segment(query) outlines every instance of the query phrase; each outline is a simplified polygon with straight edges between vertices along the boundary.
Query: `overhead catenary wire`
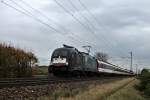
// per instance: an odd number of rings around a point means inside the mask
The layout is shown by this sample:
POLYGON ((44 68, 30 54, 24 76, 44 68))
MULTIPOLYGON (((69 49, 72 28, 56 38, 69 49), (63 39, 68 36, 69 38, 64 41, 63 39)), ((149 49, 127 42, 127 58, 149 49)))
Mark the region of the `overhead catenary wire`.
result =
POLYGON ((72 1, 73 0, 68 0, 68 1, 71 5, 77 12, 77 14, 78 12, 80 16, 87 22, 87 26, 90 28, 91 25, 91 28, 95 28, 93 27, 93 23, 90 22, 87 17, 85 17, 83 13, 81 13, 77 7, 76 7, 72 1))
POLYGON ((93 30, 97 30, 96 29, 93 23, 89 21, 87 17, 86 16, 85 17, 83 13, 82 15, 82 13, 78 11, 77 7, 75 7, 75 6, 71 0, 68 0, 71 5, 72 5, 75 10, 79 12, 82 17, 91 25, 89 26, 92 26, 93 33, 92 33, 94 36, 95 37, 99 40, 99 39, 102 40, 103 40, 103 41, 105 45, 105 48, 107 45, 108 48, 113 49, 112 46, 109 45, 112 43, 108 43, 104 36, 100 36, 102 37, 100 39, 99 37, 97 34, 94 33, 97 32, 93 30))
POLYGON ((56 0, 53 0, 57 5, 61 7, 64 11, 70 15, 80 24, 82 25, 80 26, 82 26, 86 29, 88 29, 89 33, 93 35, 95 38, 99 40, 99 39, 103 39, 104 41, 103 40, 104 44, 105 44, 110 48, 112 47, 108 45, 104 39, 105 38, 98 38, 100 37, 96 35, 98 34, 94 34, 96 33, 92 30, 94 29, 91 29, 84 24, 73 14, 66 8, 60 3, 56 0))
MULTIPOLYGON (((50 26, 50 25, 35 17, 33 18, 35 19, 41 23, 42 23, 47 26, 50 27, 51 27, 51 29, 55 30, 56 32, 63 33, 54 28, 50 26)), ((32 17, 33 17, 33 15, 29 15, 32 14, 26 10, 22 7, 20 6, 16 3, 13 4, 15 4, 25 11, 29 13, 29 14, 28 14, 24 12, 23 11, 24 14, 29 16, 32 17)), ((13 1, 13 2, 14 2, 15 1, 13 1)), ((20 10, 19 9, 19 11, 20 11, 20 10)), ((22 12, 22 11, 21 10, 21 12, 22 12)), ((80 40, 80 42, 81 42, 81 41, 80 40)), ((11 0, 11 1, 12 1, 12 0, 11 0)))
POLYGON ((68 10, 60 3, 56 0, 53 0, 56 4, 62 8, 65 12, 72 16, 73 19, 77 21, 77 22, 91 33, 93 33, 93 31, 82 22, 73 14, 68 10))
MULTIPOLYGON (((80 41, 84 39, 82 39, 74 33, 69 31, 63 26, 58 23, 47 16, 42 12, 37 9, 33 7, 29 4, 23 0, 20 0, 23 4, 30 8, 34 11, 39 13, 39 14, 45 18, 50 22, 52 22, 56 25, 62 29, 67 33, 72 35, 73 36, 78 38, 79 39, 75 39, 75 38, 73 39, 81 43, 83 42, 84 43, 90 44, 92 43, 85 41, 80 41)), ((69 35, 69 37, 70 37, 70 36, 69 35)))
MULTIPOLYGON (((78 12, 81 16, 83 18, 89 23, 87 24, 90 24, 94 30, 96 30, 95 25, 94 27, 93 23, 88 20, 87 16, 83 16, 85 15, 81 13, 83 12, 79 12, 78 8, 75 6, 71 0, 68 0, 69 2, 76 11, 78 11, 78 12)), ((94 19, 99 25, 101 27, 99 22, 95 16, 85 7, 87 6, 83 6, 85 5, 79 0, 79 2, 84 9, 86 9, 86 10, 90 15, 91 13, 91 17, 94 18, 94 19)), ((101 38, 105 41, 107 41, 104 36, 104 35, 101 34, 101 36, 104 38, 101 38)), ((125 52, 123 52, 119 50, 119 52, 121 55, 125 52)), ((111 42, 113 41, 110 42, 109 40, 108 43, 109 44, 113 43, 111 42)), ((110 47, 109 45, 109 48, 113 48, 113 46, 110 47)), ((106 43, 105 42, 105 44, 106 44, 106 43)), ((107 44, 107 46, 108 46, 108 45, 107 44)))
MULTIPOLYGON (((94 24, 86 16, 85 17, 83 13, 79 11, 79 9, 74 5, 74 3, 72 2, 72 0, 68 0, 68 1, 76 11, 78 11, 78 12, 81 15, 82 18, 84 18, 92 28, 93 30, 97 30, 94 24)), ((102 38, 100 38, 102 40, 104 41, 104 44, 106 44, 107 47, 109 47, 110 49, 113 49, 113 47, 109 45, 111 44, 111 42, 107 42, 107 41, 103 35, 101 35, 102 38), (107 42, 107 43, 106 42, 107 42)), ((98 37, 99 40, 99 36, 95 35, 96 37, 98 37)), ((93 31, 95 33, 96 31, 93 31)), ((85 7, 84 8, 85 8, 85 7)), ((121 52, 120 53, 121 53, 121 52)))
MULTIPOLYGON (((91 33, 92 32, 93 34, 93 31, 83 23, 75 16, 73 15, 75 14, 70 13, 67 9, 56 0, 53 1, 59 6, 67 13, 73 17, 80 25, 87 29, 89 29, 87 30, 91 33)), ((93 45, 94 45, 94 44, 93 43, 93 45)))
POLYGON ((88 24, 86 25, 90 28, 91 25, 91 29, 94 34, 95 34, 95 30, 94 32, 95 28, 95 27, 91 21, 90 23, 90 20, 85 16, 84 15, 84 14, 79 11, 79 10, 74 4, 71 0, 68 0, 69 2, 72 6, 79 14, 88 24))
MULTIPOLYGON (((52 27, 50 25, 44 22, 41 21, 41 20, 32 15, 31 13, 24 8, 15 2, 11 0, 15 5, 17 5, 19 8, 23 9, 24 11, 22 11, 12 6, 12 5, 10 5, 2 0, 2 3, 3 3, 8 6, 16 10, 21 13, 24 14, 34 19, 37 21, 53 29, 53 30, 55 30, 55 31, 60 33, 61 32, 52 27), (26 13, 26 12, 28 12, 26 13), (25 11, 25 12, 24 11, 25 11), (31 15, 30 14, 31 14, 31 15)), ((80 41, 81 44, 81 41, 79 40, 78 41, 80 41)), ((75 40, 75 39, 74 39, 75 40)))
MULTIPOLYGON (((103 26, 101 22, 100 24, 100 22, 93 14, 84 4, 85 3, 81 2, 81 0, 78 0, 80 4, 89 14, 96 22, 101 28, 102 26, 104 30, 105 29, 106 32, 110 32, 105 28, 104 24, 103 26)), ((120 54, 124 54, 124 53, 121 49, 120 47, 119 50, 120 54)), ((110 43, 112 44, 112 40, 111 42, 109 40, 109 44, 110 43)), ((105 36, 104 34, 103 36, 105 36)), ((125 55, 126 55, 126 54, 125 53, 125 55)))
MULTIPOLYGON (((44 17, 51 21, 52 21, 52 20, 38 10, 34 8, 30 5, 25 2, 26 1, 21 0, 19 0, 27 6, 38 12, 44 17)), ((64 27, 53 21, 53 22, 65 30, 66 30, 64 27)), ((81 38, 79 37, 73 33, 71 32, 66 32, 69 33, 76 37, 81 38)), ((90 44, 92 43, 85 41, 81 41, 88 44, 90 44)), ((80 39, 76 40, 78 39, 73 39, 81 42, 80 43, 82 42, 80 41, 84 39, 82 39, 78 40, 80 39)), ((82 24, 79 20, 78 23, 79 21, 82 25, 83 23, 82 24)), ((77 18, 76 20, 78 20, 77 18)), ((93 45, 94 45, 94 44, 93 43, 93 45)))
MULTIPOLYGON (((81 14, 81 17, 89 24, 87 25, 90 29, 90 25, 92 29, 96 29, 92 22, 85 16, 84 15, 84 14, 79 11, 79 10, 74 4, 71 0, 68 0, 68 1, 71 5, 79 14, 80 16, 81 14)), ((95 33, 95 31, 92 32, 95 33)), ((95 48, 94 50, 96 50, 95 48)), ((96 37, 97 37, 97 36, 96 35, 96 37)), ((94 45, 94 44, 93 43, 93 45, 94 45)), ((96 46, 96 45, 95 44, 95 46, 96 46)))
MULTIPOLYGON (((42 24, 46 26, 52 30, 58 33, 63 33, 60 31, 54 28, 55 28, 44 22, 32 14, 31 12, 28 11, 29 11, 22 7, 22 6, 17 3, 15 1, 11 0, 12 3, 14 3, 17 6, 22 9, 22 10, 19 9, 5 2, 4 2, 4 0, 1 0, 1 3, 5 4, 7 6, 17 11, 17 12, 21 13, 41 23, 42 24), (22 10, 24 10, 22 11, 22 10)), ((74 40, 80 43, 83 43, 83 41, 80 41, 80 40, 76 39, 73 36, 68 36, 69 39, 71 40, 74 40), (72 38, 70 39, 70 37, 72 38)))
POLYGON ((37 21, 47 27, 56 32, 60 32, 46 23, 37 18, 34 17, 26 13, 25 12, 18 9, 7 3, 2 0, 1 0, 1 4, 2 3, 11 8, 17 11, 18 12, 23 14, 37 21))
POLYGON ((67 33, 66 30, 67 29, 64 29, 65 28, 58 23, 50 18, 42 12, 39 10, 33 7, 25 1, 23 0, 18 0, 21 2, 26 6, 30 8, 34 11, 38 13, 43 17, 49 21, 50 22, 52 22, 58 26, 62 29, 67 33))

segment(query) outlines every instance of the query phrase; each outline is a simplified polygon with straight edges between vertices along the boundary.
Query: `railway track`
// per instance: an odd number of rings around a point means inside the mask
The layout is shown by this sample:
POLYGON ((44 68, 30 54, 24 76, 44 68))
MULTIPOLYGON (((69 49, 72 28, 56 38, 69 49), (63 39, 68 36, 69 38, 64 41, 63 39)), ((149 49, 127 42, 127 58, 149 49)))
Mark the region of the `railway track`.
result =
POLYGON ((12 78, 4 79, 0 79, 0 88, 13 87, 28 86, 36 85, 47 84, 55 84, 59 83, 72 82, 88 81, 95 80, 100 80, 109 79, 113 79, 117 77, 97 77, 95 78, 58 78, 54 79, 44 78, 12 78))

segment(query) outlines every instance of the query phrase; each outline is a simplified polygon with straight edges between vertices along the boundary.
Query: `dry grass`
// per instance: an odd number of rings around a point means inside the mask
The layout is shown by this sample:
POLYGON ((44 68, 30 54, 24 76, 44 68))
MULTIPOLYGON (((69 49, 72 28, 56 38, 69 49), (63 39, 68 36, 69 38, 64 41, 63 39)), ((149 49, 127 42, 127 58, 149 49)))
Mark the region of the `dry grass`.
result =
POLYGON ((139 83, 138 82, 136 79, 135 81, 129 84, 119 91, 118 91, 105 99, 103 100, 145 100, 139 93, 139 91, 138 91, 134 88, 135 84, 139 83))
POLYGON ((87 81, 84 81, 80 82, 76 82, 62 83, 55 85, 54 89, 55 87, 55 89, 51 91, 52 90, 48 91, 48 94, 44 96, 40 97, 38 97, 38 100, 56 100, 61 97, 67 97, 65 98, 70 97, 74 97, 74 96, 83 92, 87 91, 95 86, 95 85, 102 84, 102 81, 89 81, 85 82, 87 81))
POLYGON ((109 83, 101 85, 96 86, 88 91, 84 92, 79 94, 74 97, 66 98, 58 98, 61 100, 103 100, 105 99, 113 93, 117 91, 121 88, 129 83, 135 79, 133 78, 126 78, 128 79, 124 79, 119 81, 112 82, 114 83, 109 83))

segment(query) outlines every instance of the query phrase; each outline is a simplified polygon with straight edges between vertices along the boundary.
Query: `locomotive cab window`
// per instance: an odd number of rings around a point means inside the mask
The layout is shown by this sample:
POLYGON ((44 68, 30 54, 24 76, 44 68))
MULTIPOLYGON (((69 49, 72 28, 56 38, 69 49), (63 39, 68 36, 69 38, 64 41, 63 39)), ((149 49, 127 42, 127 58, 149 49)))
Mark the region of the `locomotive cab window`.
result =
POLYGON ((57 50, 53 53, 53 57, 60 57, 58 56, 64 57, 68 56, 68 51, 64 50, 57 50))

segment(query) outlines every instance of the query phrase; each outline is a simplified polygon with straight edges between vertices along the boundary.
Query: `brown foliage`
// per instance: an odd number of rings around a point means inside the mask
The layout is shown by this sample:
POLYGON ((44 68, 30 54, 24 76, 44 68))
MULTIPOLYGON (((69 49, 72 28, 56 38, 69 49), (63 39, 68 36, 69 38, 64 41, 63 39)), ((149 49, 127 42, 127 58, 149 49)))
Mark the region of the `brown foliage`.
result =
POLYGON ((0 78, 15 77, 27 77, 32 75, 31 68, 33 64, 37 62, 37 59, 35 55, 31 52, 27 52, 21 49, 17 48, 14 47, 5 43, 0 43, 0 78))

